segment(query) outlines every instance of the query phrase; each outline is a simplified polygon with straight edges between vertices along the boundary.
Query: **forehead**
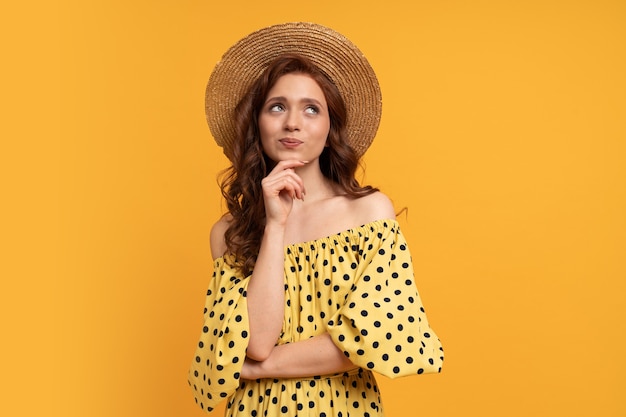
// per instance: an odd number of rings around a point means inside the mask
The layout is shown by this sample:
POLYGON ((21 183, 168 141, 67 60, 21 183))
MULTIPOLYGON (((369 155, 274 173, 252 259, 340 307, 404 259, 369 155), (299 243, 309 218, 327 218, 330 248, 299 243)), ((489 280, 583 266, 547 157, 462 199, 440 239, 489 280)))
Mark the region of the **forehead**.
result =
POLYGON ((320 85, 310 75, 301 73, 289 73, 281 76, 274 85, 268 92, 268 97, 276 95, 287 97, 309 96, 310 98, 323 99, 325 100, 325 95, 320 85))

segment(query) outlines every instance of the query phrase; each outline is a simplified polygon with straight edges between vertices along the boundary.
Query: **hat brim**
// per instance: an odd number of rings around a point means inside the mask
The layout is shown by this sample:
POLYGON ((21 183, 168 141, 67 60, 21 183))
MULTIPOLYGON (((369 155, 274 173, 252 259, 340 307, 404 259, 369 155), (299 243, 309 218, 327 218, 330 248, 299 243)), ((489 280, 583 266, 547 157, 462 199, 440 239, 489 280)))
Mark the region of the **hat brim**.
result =
POLYGON ((224 55, 214 68, 206 88, 205 101, 206 118, 213 136, 219 146, 223 147, 226 155, 228 156, 236 135, 234 112, 236 106, 249 89, 251 85, 263 72, 273 60, 284 54, 299 54, 311 60, 337 87, 346 105, 347 113, 347 140, 358 156, 362 156, 373 141, 380 122, 382 110, 382 99, 379 84, 373 69, 361 51, 349 40, 338 32, 318 24, 298 22, 281 24, 264 28, 254 32, 235 43, 224 55))

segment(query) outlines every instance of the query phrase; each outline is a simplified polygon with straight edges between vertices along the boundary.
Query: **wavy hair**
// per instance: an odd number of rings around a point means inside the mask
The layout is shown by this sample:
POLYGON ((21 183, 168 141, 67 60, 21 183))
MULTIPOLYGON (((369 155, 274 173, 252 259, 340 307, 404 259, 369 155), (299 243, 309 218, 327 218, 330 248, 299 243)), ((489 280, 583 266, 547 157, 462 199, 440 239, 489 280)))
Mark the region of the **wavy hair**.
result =
POLYGON ((221 174, 221 192, 225 199, 228 211, 232 218, 224 236, 228 254, 232 255, 233 266, 237 268, 246 276, 252 272, 259 251, 266 218, 261 181, 271 170, 275 164, 264 153, 261 145, 258 121, 259 114, 269 92, 281 76, 292 73, 306 74, 316 81, 324 93, 328 107, 330 122, 328 145, 320 155, 319 162, 323 175, 339 185, 346 195, 355 198, 362 197, 378 190, 373 187, 360 185, 355 176, 359 163, 359 158, 346 140, 346 128, 347 112, 344 101, 336 86, 320 69, 307 59, 298 55, 288 54, 276 58, 254 83, 235 108, 235 118, 237 133, 231 152, 227 156, 233 164, 221 174))

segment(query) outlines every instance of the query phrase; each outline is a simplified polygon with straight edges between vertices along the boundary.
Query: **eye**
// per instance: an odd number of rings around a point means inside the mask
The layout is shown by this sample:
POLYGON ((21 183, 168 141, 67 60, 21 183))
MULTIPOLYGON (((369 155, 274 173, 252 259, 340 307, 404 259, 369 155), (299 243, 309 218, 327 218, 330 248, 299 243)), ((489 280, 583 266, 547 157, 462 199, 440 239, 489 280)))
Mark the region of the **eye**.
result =
POLYGON ((319 112, 319 110, 317 106, 312 105, 305 107, 305 113, 310 114, 318 114, 319 112))
POLYGON ((282 104, 274 103, 276 104, 271 104, 268 109, 269 112, 279 112, 284 111, 284 107, 282 104))

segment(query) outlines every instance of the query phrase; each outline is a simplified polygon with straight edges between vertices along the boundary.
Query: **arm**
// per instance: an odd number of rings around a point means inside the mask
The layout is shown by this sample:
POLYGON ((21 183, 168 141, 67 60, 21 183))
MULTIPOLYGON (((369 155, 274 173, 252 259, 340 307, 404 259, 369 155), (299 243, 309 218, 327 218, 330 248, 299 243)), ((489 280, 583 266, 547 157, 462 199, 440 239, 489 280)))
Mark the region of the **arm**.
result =
POLYGON ((269 223, 265 228, 260 250, 250 281, 247 291, 247 298, 249 317, 250 337, 246 356, 256 360, 262 360, 268 357, 278 338, 283 323, 284 311, 284 259, 283 248, 284 226, 269 223))
POLYGON ((356 367, 333 342, 328 332, 303 341, 275 346, 266 360, 262 361, 257 361, 246 359, 240 376, 245 379, 270 378, 286 378, 309 377, 347 371, 356 367))
POLYGON ((342 349, 350 354, 350 358, 355 364, 391 378, 415 374, 440 372, 443 360, 443 349, 437 336, 430 326, 416 286, 410 251, 396 221, 382 221, 377 228, 372 228, 366 236, 372 247, 367 254, 367 261, 359 264, 357 269, 362 279, 356 281, 352 291, 345 297, 345 302, 327 324, 326 330, 342 349), (362 334, 363 329, 367 329, 367 335, 362 334), (371 314, 361 314, 364 310, 371 314))
MULTIPOLYGON (((247 356, 254 361, 248 361, 244 367, 254 373, 273 377, 288 376, 311 376, 339 372, 356 367, 331 340, 328 334, 320 336, 304 341, 274 347, 278 333, 282 325, 283 309, 282 303, 279 311, 275 311, 275 318, 270 319, 265 310, 261 309, 254 313, 249 304, 250 322, 256 317, 259 321, 259 327, 269 327, 269 322, 277 326, 271 336, 267 338, 264 351, 260 354, 248 347, 247 356)), ((352 208, 356 215, 360 216, 365 224, 372 219, 387 218, 395 218, 392 202, 382 193, 378 192, 357 200, 356 205, 352 208)), ((282 245, 280 245, 281 255, 279 268, 281 272, 280 277, 280 282, 276 281, 276 290, 280 286, 280 297, 277 291, 273 297, 280 298, 284 302, 284 283, 282 275, 283 262, 282 253, 282 245)), ((266 270, 257 259, 253 277, 257 272, 266 270)), ((259 305, 262 300, 268 304, 272 301, 269 294, 264 297, 260 296, 259 305)), ((280 235, 284 237, 284 229, 271 233, 269 237, 280 235)), ((260 295, 268 288, 259 288, 260 295)), ((263 239, 269 236, 267 231, 263 239)), ((257 283, 266 281, 257 280, 257 283)))
POLYGON ((266 223, 259 252, 247 291, 247 299, 249 318, 250 337, 247 352, 247 356, 252 359, 261 361, 267 359, 272 351, 281 331, 284 317, 284 238, 286 221, 293 205, 293 199, 298 198, 303 199, 304 186, 300 177, 295 173, 294 168, 302 166, 306 163, 299 161, 281 161, 262 182, 264 202, 266 214, 266 223))

